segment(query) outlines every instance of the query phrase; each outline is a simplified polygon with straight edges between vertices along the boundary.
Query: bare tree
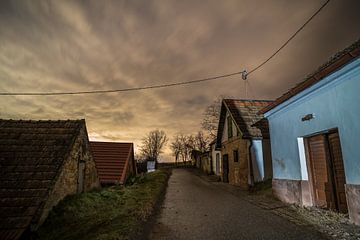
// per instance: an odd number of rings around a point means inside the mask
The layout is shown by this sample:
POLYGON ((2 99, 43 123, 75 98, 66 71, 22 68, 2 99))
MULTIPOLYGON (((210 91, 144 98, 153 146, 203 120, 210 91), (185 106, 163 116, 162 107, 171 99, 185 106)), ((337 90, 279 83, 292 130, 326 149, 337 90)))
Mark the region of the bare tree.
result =
POLYGON ((182 149, 182 144, 180 140, 179 135, 175 135, 174 140, 171 144, 170 147, 172 151, 174 156, 175 156, 175 162, 177 165, 182 149))
POLYGON ((157 162, 159 156, 162 152, 162 151, 168 140, 168 139, 164 131, 160 130, 155 130, 150 132, 149 132, 145 138, 143 138, 141 147, 140 148, 141 153, 148 159, 152 160, 157 162))
POLYGON ((205 109, 205 111, 203 115, 203 119, 201 124, 202 128, 211 139, 215 138, 217 134, 217 130, 220 116, 221 106, 222 97, 219 97, 211 104, 205 109))
POLYGON ((194 143, 195 149, 201 152, 206 152, 208 149, 209 141, 209 137, 205 136, 204 132, 200 131, 194 136, 194 143))
POLYGON ((195 147, 195 139, 193 135, 188 135, 186 138, 186 140, 184 144, 185 144, 184 146, 184 150, 185 162, 191 159, 191 153, 193 149, 194 151, 195 147))
POLYGON ((190 160, 191 158, 191 154, 192 150, 197 150, 203 152, 207 151, 208 147, 208 139, 201 130, 195 136, 193 135, 185 135, 181 133, 175 135, 174 139, 170 146, 171 149, 175 158, 175 162, 177 163, 180 158, 181 158, 184 163, 190 160))
POLYGON ((179 136, 180 147, 181 149, 180 154, 184 163, 185 162, 187 161, 187 142, 188 138, 187 136, 183 134, 179 134, 178 136, 179 136))
POLYGON ((176 135, 175 138, 174 142, 171 144, 171 148, 175 157, 177 162, 180 156, 181 158, 184 163, 187 161, 191 158, 191 151, 195 148, 195 144, 194 137, 191 135, 185 135, 181 133, 180 133, 176 135))

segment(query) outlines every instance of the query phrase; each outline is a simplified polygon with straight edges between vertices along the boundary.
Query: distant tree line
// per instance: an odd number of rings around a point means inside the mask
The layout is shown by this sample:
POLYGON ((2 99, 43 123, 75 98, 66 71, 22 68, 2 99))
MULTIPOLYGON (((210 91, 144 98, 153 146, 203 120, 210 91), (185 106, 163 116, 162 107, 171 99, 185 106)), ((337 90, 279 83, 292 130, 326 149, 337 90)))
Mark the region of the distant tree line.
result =
MULTIPOLYGON (((177 164, 180 160, 184 163, 191 160, 191 154, 194 149, 201 152, 205 152, 209 150, 209 143, 216 138, 221 106, 222 96, 220 96, 205 109, 201 125, 201 131, 199 131, 195 134, 187 134, 179 133, 174 136, 170 144, 170 148, 177 164)), ((138 154, 137 158, 138 162, 151 160, 157 163, 159 156, 163 151, 169 140, 166 134, 163 130, 152 130, 142 139, 142 143, 140 147, 140 157, 138 154)))
POLYGON ((185 135, 181 133, 178 134, 174 136, 173 140, 170 145, 173 155, 175 158, 175 162, 177 163, 181 160, 182 162, 186 162, 191 160, 191 153, 193 150, 197 150, 202 152, 206 152, 208 149, 209 142, 209 138, 205 136, 203 132, 199 131, 197 134, 193 135, 185 135))

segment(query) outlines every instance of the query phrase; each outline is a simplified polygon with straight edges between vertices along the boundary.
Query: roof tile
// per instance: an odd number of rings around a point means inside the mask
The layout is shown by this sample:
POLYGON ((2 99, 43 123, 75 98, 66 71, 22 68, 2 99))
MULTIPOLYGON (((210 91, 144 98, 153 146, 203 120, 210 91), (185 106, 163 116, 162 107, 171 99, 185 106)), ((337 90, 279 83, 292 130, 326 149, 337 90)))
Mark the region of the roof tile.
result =
POLYGON ((101 185, 102 184, 108 184, 123 183, 126 171, 125 166, 132 156, 133 148, 133 143, 105 142, 90 142, 91 149, 96 165, 101 185))
POLYGON ((224 99, 223 101, 226 105, 238 126, 243 134, 243 138, 254 137, 260 137, 269 138, 268 125, 267 121, 263 120, 263 114, 258 114, 259 110, 269 105, 273 101, 265 100, 251 100, 229 99, 224 99))
POLYGON ((46 200, 49 190, 54 184, 55 177, 63 162, 66 155, 70 149, 73 140, 77 135, 81 126, 85 124, 84 120, 44 121, 20 120, 4 120, 0 119, 0 239, 18 239, 28 226, 39 209, 42 203, 46 200))

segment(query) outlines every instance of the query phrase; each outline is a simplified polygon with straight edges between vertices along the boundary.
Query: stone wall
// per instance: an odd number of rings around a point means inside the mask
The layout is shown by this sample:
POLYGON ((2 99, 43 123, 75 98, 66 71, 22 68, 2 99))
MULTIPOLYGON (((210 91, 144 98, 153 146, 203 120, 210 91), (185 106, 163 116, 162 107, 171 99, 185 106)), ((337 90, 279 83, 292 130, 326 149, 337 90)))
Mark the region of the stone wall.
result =
POLYGON ((200 156, 201 166, 201 170, 206 173, 209 174, 211 173, 211 165, 210 167, 211 156, 208 154, 204 153, 200 156))
POLYGON ((126 168, 123 179, 122 184, 125 184, 128 178, 133 176, 137 174, 137 171, 135 163, 133 150, 131 150, 129 158, 125 166, 126 168))
POLYGON ((40 215, 35 220, 32 226, 32 230, 36 230, 45 220, 52 208, 58 204, 62 199, 68 195, 74 194, 78 192, 78 163, 80 159, 86 162, 85 169, 84 190, 87 191, 96 187, 100 187, 100 183, 97 175, 97 171, 95 166, 95 162, 92 157, 89 146, 89 143, 85 126, 80 130, 80 131, 73 145, 71 150, 60 171, 56 182, 51 190, 50 190, 48 199, 45 203, 42 211, 40 215))
POLYGON ((80 133, 79 139, 82 139, 81 145, 82 144, 81 150, 82 148, 82 158, 86 163, 85 172, 84 187, 84 191, 86 192, 95 188, 99 188, 100 186, 100 182, 97 174, 97 170, 95 160, 94 160, 90 150, 90 147, 87 132, 85 127, 80 133))
POLYGON ((245 140, 240 137, 236 137, 231 139, 228 141, 222 143, 221 154, 223 155, 228 154, 229 168, 229 182, 230 184, 239 186, 245 189, 248 189, 249 170, 248 163, 248 140, 245 140), (239 162, 234 162, 234 158, 233 153, 234 150, 238 150, 239 154, 239 162))
POLYGON ((280 200, 287 203, 301 205, 301 181, 299 180, 278 179, 277 179, 273 179, 272 182, 272 187, 273 195, 279 199, 280 200))
POLYGON ((357 224, 355 225, 360 225, 360 185, 351 184, 347 184, 345 185, 346 189, 346 193, 347 203, 348 207, 349 217, 352 223, 357 224))

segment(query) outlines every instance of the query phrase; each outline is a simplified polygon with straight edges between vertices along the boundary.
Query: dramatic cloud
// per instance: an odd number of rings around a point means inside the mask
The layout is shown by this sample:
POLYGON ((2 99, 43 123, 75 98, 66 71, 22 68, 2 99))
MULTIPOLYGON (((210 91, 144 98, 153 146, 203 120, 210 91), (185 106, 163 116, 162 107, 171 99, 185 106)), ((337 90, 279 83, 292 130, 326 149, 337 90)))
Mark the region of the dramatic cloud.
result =
MULTIPOLYGON (((235 0, 230 1, 114 1, 10 1, 0 1, 0 92, 45 92, 114 89, 143 86, 189 80, 253 68, 271 54, 277 48, 320 7, 323 1, 288 1, 284 0, 270 1, 235 0)), ((244 84, 239 76, 227 79, 195 85, 145 91, 97 95, 33 97, 27 96, 3 96, 0 100, 0 117, 19 119, 86 119, 91 139, 135 142, 137 146, 147 132, 157 128, 165 130, 170 137, 177 132, 192 133, 199 130, 203 111, 217 96, 224 95, 245 98, 244 84)), ((250 76, 249 98, 273 99, 302 79, 324 62, 332 55, 358 39, 360 35, 360 2, 355 0, 346 0, 331 2, 279 55, 257 72, 250 76)))

